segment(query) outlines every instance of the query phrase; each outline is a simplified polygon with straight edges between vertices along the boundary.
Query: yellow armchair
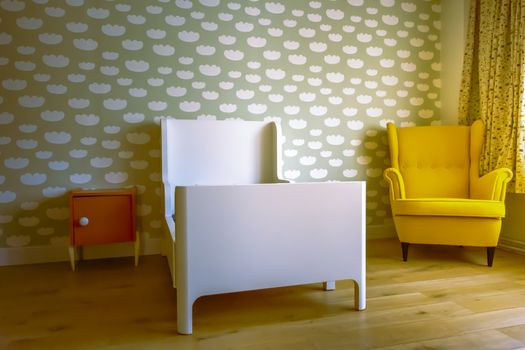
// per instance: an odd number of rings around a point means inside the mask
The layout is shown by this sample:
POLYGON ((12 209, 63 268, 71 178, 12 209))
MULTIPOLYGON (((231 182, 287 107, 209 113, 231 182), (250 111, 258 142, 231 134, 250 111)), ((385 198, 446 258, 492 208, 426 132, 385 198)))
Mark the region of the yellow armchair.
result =
POLYGON ((402 247, 403 261, 407 260, 409 244, 431 244, 487 247, 487 265, 492 267, 495 248, 498 242, 501 226, 501 220, 505 215, 505 202, 506 187, 513 175, 511 170, 504 168, 497 169, 479 178, 479 160, 483 143, 483 123, 478 120, 470 126, 425 126, 397 128, 390 122, 387 126, 387 134, 390 151, 391 167, 385 170, 384 177, 389 184, 390 200, 395 228, 402 247))

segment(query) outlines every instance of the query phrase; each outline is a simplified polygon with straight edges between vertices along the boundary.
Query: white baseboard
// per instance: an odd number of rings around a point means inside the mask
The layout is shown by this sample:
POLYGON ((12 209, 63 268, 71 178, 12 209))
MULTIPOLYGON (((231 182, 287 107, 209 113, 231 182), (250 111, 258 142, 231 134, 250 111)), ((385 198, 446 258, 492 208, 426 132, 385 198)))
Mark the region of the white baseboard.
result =
POLYGON ((525 241, 516 240, 503 237, 500 236, 500 238, 498 244, 498 248, 499 248, 520 254, 525 255, 525 241))
MULTIPOLYGON (((65 261, 69 261, 67 238, 65 238, 52 245, 39 246, 0 248, 0 266, 18 265, 44 263, 65 261)), ((133 242, 120 243, 97 245, 83 247, 83 259, 92 259, 133 256, 134 253, 133 242)), ((367 239, 374 239, 395 238, 395 230, 393 225, 367 225, 367 239)), ((141 241, 141 255, 165 254, 162 249, 162 238, 148 238, 141 241)), ((525 243, 523 243, 523 253, 525 254, 525 243)))
MULTIPOLYGON (((0 248, 0 266, 18 265, 44 263, 65 261, 69 261, 68 246, 66 243, 54 244, 56 245, 38 246, 20 247, 0 248)), ((121 243, 97 245, 83 247, 83 259, 92 259, 120 257, 134 256, 134 242, 121 243)), ((142 241, 140 255, 152 255, 161 253, 161 238, 149 238, 142 241)))

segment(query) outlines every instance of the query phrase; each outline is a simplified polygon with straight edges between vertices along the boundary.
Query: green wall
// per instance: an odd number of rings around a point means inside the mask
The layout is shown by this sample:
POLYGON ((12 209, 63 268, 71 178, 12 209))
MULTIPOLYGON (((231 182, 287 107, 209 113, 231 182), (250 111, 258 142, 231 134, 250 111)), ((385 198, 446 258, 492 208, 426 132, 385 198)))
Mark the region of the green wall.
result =
POLYGON ((382 225, 391 221, 386 187, 380 174, 389 162, 383 127, 390 120, 401 126, 440 123, 440 1, 356 0, 340 1, 254 1, 184 0, 168 1, 0 0, 0 248, 65 244, 68 228, 68 191, 72 188, 104 188, 138 186, 139 229, 147 237, 159 237, 161 230, 161 192, 159 118, 274 120, 281 122, 286 139, 284 147, 284 175, 296 181, 367 180, 368 225, 382 225))

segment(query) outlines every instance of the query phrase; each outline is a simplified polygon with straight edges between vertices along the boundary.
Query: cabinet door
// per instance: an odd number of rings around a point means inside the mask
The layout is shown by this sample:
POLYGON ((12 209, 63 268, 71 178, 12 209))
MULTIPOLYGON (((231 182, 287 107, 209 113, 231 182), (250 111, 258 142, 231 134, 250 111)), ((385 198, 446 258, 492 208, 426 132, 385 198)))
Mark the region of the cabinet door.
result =
POLYGON ((110 195, 106 196, 81 196, 73 198, 73 229, 74 233, 73 238, 73 245, 87 245, 92 244, 122 242, 134 240, 135 236, 132 212, 132 203, 131 196, 123 195, 110 195), (87 218, 88 223, 82 226, 80 218, 87 218))

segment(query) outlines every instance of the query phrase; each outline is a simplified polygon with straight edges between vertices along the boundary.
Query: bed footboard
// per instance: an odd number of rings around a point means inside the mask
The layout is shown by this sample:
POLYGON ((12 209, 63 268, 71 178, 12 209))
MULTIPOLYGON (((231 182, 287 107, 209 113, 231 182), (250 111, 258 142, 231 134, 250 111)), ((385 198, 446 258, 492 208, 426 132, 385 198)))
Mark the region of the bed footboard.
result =
POLYGON ((177 187, 175 196, 176 218, 175 279, 177 290, 177 328, 179 333, 192 334, 192 305, 197 298, 207 295, 320 282, 327 282, 324 289, 333 289, 337 280, 355 280, 355 309, 362 310, 366 308, 365 219, 365 182, 340 182, 336 183, 268 184, 229 186, 195 186, 177 187))

